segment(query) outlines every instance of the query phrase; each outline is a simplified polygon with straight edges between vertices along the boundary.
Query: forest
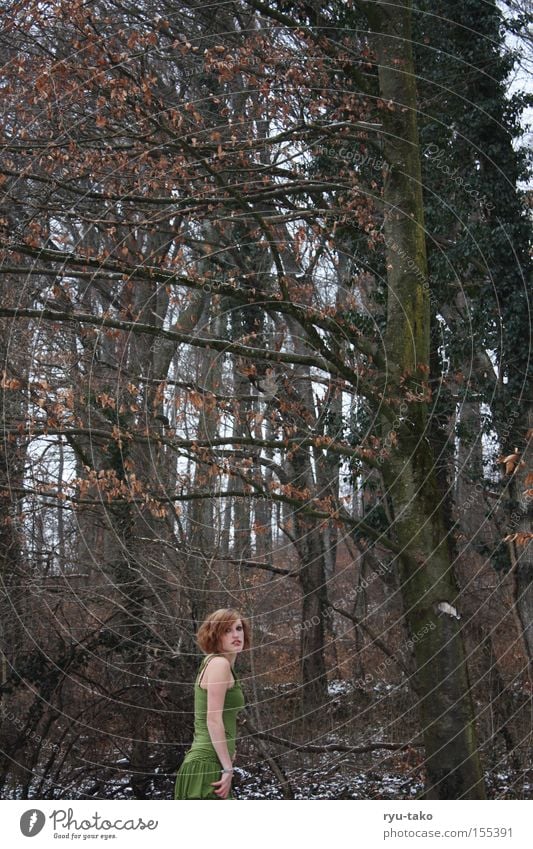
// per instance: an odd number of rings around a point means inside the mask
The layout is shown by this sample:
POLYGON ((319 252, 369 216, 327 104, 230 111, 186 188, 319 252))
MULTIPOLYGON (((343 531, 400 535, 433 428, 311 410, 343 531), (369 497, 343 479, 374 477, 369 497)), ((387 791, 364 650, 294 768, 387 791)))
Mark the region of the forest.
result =
POLYGON ((221 607, 238 608, 251 622, 252 644, 238 661, 247 704, 239 723, 234 797, 243 799, 525 799, 533 797, 533 453, 530 116, 533 13, 529 0, 135 0, 0 0, 0 799, 167 799, 193 732, 193 683, 201 656, 194 634, 207 614, 221 607))

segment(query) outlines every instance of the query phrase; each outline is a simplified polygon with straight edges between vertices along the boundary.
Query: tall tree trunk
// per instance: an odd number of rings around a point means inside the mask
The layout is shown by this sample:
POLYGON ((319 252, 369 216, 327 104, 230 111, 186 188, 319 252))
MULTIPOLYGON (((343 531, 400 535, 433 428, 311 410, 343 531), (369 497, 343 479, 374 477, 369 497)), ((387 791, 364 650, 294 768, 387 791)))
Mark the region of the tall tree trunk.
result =
MULTIPOLYGON (((197 629, 207 614, 212 600, 209 595, 210 559, 216 551, 214 504, 213 499, 205 497, 192 502, 189 507, 189 534, 190 550, 188 556, 187 582, 191 608, 193 630, 197 629)), ((217 434, 216 408, 209 402, 209 391, 215 391, 220 365, 216 352, 195 352, 197 363, 197 381, 207 391, 203 401, 204 405, 199 413, 196 435, 199 440, 210 440, 217 434)), ((204 463, 199 455, 195 464, 193 487, 194 492, 207 492, 212 484, 209 461, 204 463)))
MULTIPOLYGON (((4 494, 0 496, 0 667, 0 685, 6 682, 9 667, 14 664, 23 644, 24 618, 24 589, 22 577, 24 572, 21 553, 21 542, 16 520, 17 516, 17 498, 10 495, 10 487, 13 481, 13 465, 18 462, 15 452, 11 453, 8 445, 4 444, 0 446, 0 486, 4 494)), ((3 696, 0 689, 0 701, 3 696)))
MULTIPOLYGON (((514 585, 515 602, 519 618, 522 626, 524 643, 529 662, 529 674, 533 680, 533 540, 525 545, 509 544, 513 547, 515 576, 514 585)), ((514 486, 520 506, 519 516, 514 517, 513 525, 509 527, 511 533, 518 532, 529 534, 533 532, 533 499, 531 495, 533 488, 526 481, 533 474, 533 409, 529 408, 525 446, 520 457, 524 464, 518 466, 514 486)))
MULTIPOLYGON (((27 447, 27 441, 24 435, 8 432, 7 427, 0 437, 0 671, 0 683, 4 683, 11 666, 16 667, 19 656, 24 652, 24 640, 26 628, 28 595, 27 587, 30 576, 30 565, 24 559, 21 513, 21 503, 27 447)), ((0 325, 0 406, 3 422, 23 421, 27 414, 27 392, 25 388, 30 370, 30 350, 27 328, 7 319, 1 319, 0 325)), ((5 305, 19 298, 16 284, 8 278, 0 287, 1 300, 5 305)))
POLYGON ((388 287, 387 321, 385 344, 387 358, 398 370, 394 379, 398 397, 403 399, 405 414, 383 419, 383 433, 389 444, 395 441, 392 431, 396 431, 397 443, 382 471, 394 509, 393 530, 403 552, 398 558, 406 620, 411 633, 423 636, 415 642, 416 689, 420 696, 420 710, 426 754, 427 778, 425 797, 439 799, 484 798, 484 788, 477 750, 474 714, 459 620, 438 608, 444 601, 453 609, 458 591, 449 555, 432 452, 426 434, 428 425, 427 376, 429 371, 430 303, 428 287, 419 145, 416 111, 417 101, 411 38, 411 2, 394 2, 381 5, 375 40, 379 65, 379 88, 384 107, 382 111, 384 154, 390 168, 384 186, 386 256, 388 287), (406 379, 410 391, 404 395, 401 379, 406 379), (413 400, 418 392, 420 400, 413 400))
MULTIPOLYGON (((251 499, 244 495, 244 486, 242 481, 237 475, 232 482, 232 489, 240 493, 233 501, 233 558, 246 560, 251 558, 251 499)), ((249 415, 252 408, 250 397, 250 383, 248 377, 239 368, 238 363, 233 363, 233 370, 234 392, 237 398, 235 405, 236 416, 234 422, 233 434, 236 438, 247 435, 249 431, 249 415)), ((235 325, 240 317, 234 316, 233 332, 236 337, 241 331, 235 325)))
MULTIPOLYGON (((326 565, 323 530, 316 519, 303 517, 301 511, 297 510, 292 513, 293 542, 300 559, 299 577, 302 593, 302 623, 300 651, 300 662, 302 673, 302 705, 308 710, 323 704, 327 698, 327 674, 324 652, 328 602, 326 578, 326 565)), ((317 487, 313 472, 311 448, 297 445, 291 452, 291 457, 284 462, 289 483, 315 494, 317 487)), ((283 397, 290 400, 292 422, 297 432, 305 434, 305 423, 300 415, 300 411, 309 411, 309 407, 294 388, 296 369, 291 383, 285 379, 283 387, 283 397)), ((301 375, 307 367, 297 370, 301 375)))
POLYGON ((302 675, 302 705, 307 711, 319 706, 327 701, 327 673, 324 653, 325 631, 328 603, 325 579, 325 567, 323 542, 320 530, 311 522, 295 518, 296 534, 295 544, 300 557, 300 581, 302 592, 302 623, 300 652, 302 675))

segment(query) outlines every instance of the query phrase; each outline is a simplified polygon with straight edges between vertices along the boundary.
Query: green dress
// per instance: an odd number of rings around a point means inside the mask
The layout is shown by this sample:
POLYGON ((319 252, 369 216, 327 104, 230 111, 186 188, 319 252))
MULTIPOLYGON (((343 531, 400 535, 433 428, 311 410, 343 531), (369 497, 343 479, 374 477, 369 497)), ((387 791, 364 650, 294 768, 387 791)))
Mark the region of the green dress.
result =
MULTIPOLYGON (((177 774, 175 786, 174 798, 179 800, 202 799, 220 799, 211 783, 220 779, 222 766, 211 741, 207 725, 207 690, 200 688, 200 679, 206 665, 216 654, 205 656, 200 666, 194 688, 194 736, 192 744, 186 754, 177 774)), ((235 684, 226 691, 223 712, 223 720, 229 754, 233 757, 235 749, 237 713, 244 707, 244 696, 238 679, 232 669, 235 684)), ((231 791, 228 798, 233 799, 231 791)))

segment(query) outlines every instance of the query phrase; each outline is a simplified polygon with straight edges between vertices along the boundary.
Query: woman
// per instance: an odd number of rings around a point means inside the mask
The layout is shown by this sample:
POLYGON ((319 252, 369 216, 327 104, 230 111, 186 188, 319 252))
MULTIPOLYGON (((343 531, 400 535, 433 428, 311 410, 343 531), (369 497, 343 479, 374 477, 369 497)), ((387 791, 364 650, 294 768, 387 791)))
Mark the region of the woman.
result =
POLYGON ((237 713, 244 705, 244 698, 240 684, 233 670, 238 653, 250 646, 250 627, 248 621, 233 609, 219 609, 208 616, 199 629, 197 635, 197 643, 206 655, 200 666, 194 688, 194 738, 191 747, 186 753, 177 775, 174 799, 232 799, 231 787, 235 754, 236 723, 237 713))

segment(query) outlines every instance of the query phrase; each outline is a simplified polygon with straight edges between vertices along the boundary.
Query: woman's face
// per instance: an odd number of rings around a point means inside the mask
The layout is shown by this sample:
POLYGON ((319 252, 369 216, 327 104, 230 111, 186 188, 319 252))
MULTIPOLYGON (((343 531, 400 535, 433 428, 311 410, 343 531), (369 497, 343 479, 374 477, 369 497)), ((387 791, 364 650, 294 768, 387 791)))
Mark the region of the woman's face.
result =
POLYGON ((237 619, 232 623, 227 625, 220 636, 220 651, 224 653, 229 652, 233 653, 242 651, 244 644, 244 631, 241 619, 237 619))

